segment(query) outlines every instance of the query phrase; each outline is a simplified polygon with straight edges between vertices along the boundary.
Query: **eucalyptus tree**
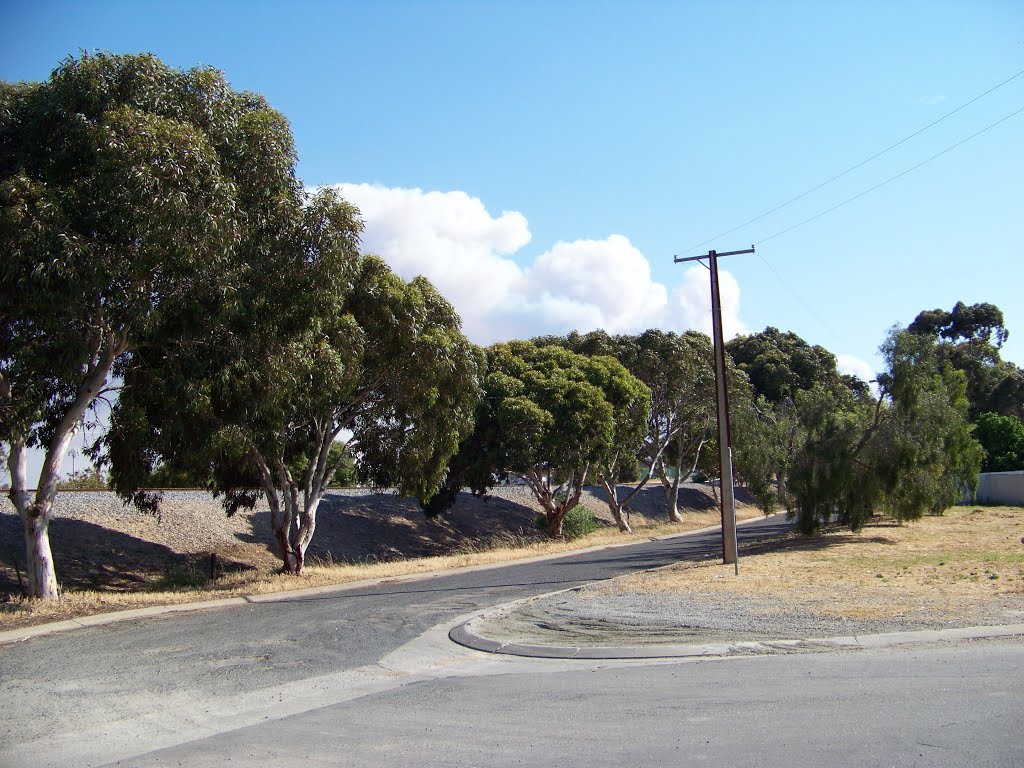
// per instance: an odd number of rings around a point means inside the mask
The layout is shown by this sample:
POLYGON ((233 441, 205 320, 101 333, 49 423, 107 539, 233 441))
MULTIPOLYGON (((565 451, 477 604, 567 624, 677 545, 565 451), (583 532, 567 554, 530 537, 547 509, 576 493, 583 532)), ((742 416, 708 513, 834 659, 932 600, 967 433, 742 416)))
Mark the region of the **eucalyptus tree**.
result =
POLYGON ((454 310, 423 277, 405 283, 380 258, 358 255, 359 212, 327 189, 298 211, 294 230, 286 234, 240 284, 245 300, 230 302, 204 317, 202 327, 185 343, 156 338, 137 355, 145 361, 127 374, 125 392, 113 413, 108 447, 116 488, 143 505, 157 501, 135 491, 158 460, 178 470, 211 477, 213 491, 222 493, 229 514, 265 496, 285 571, 301 573, 323 495, 344 460, 353 458, 361 475, 375 484, 397 487, 401 493, 427 499, 440 487, 449 458, 470 429, 478 392, 476 359, 454 310))
MULTIPOLYGON (((699 332, 689 331, 682 335, 651 329, 641 334, 610 336, 601 329, 585 334, 571 333, 564 337, 549 336, 534 340, 540 344, 556 344, 585 355, 612 355, 648 387, 651 393, 651 405, 647 415, 645 432, 636 454, 643 471, 639 481, 619 498, 617 482, 604 482, 610 509, 617 520, 623 519, 622 512, 651 479, 657 477, 665 490, 669 519, 678 523, 682 518, 678 511, 678 492, 680 482, 700 460, 701 453, 710 435, 709 425, 714 423, 714 383, 710 339, 699 332)), ((613 480, 618 476, 622 463, 620 458, 613 480)))
POLYGON ((498 476, 514 475, 524 482, 544 511, 549 536, 561 536, 565 515, 578 505, 588 477, 598 467, 614 467, 619 458, 635 450, 650 399, 648 389, 611 356, 589 356, 576 353, 559 346, 517 341, 491 346, 487 351, 488 372, 484 385, 485 408, 481 409, 476 428, 490 446, 488 455, 498 476))
POLYGON ((11 482, 10 497, 24 524, 30 596, 56 600, 58 586, 48 537, 60 466, 83 420, 110 389, 114 369, 130 367, 139 340, 164 326, 182 303, 218 305, 232 290, 239 259, 276 219, 278 206, 296 199, 301 191, 293 172, 295 156, 288 123, 259 96, 232 90, 221 73, 209 68, 171 69, 151 55, 86 55, 64 61, 44 83, 0 83, 0 390, 0 440, 6 446, 11 482), (46 455, 34 493, 27 475, 27 450, 40 447, 46 455))

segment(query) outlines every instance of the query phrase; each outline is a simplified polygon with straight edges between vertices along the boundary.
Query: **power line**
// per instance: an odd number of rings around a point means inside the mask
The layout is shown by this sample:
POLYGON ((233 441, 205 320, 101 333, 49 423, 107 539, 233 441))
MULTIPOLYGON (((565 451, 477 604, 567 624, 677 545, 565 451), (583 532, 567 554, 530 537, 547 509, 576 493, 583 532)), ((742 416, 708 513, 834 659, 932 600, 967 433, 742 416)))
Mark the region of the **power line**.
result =
POLYGON ((829 208, 803 220, 787 228, 755 242, 762 244, 824 216, 904 176, 988 131, 1024 111, 1024 106, 1017 110, 990 124, 984 128, 946 148, 938 153, 868 189, 861 192, 829 208))
POLYGON ((1005 80, 959 106, 918 130, 893 144, 825 181, 737 226, 705 241, 694 245, 683 251, 684 254, 697 249, 760 220, 782 209, 841 178, 898 147, 993 92, 1004 86, 1024 74, 1023 69, 1005 80))

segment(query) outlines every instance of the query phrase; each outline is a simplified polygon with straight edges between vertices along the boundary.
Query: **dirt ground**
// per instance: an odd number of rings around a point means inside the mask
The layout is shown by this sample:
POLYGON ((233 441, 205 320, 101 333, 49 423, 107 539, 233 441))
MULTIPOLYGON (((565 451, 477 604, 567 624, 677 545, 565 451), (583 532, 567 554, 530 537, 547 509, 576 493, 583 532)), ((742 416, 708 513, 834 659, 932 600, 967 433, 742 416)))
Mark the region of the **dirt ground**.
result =
POLYGON ((901 525, 885 518, 875 518, 859 533, 835 528, 819 536, 806 537, 794 532, 745 551, 737 576, 732 567, 714 563, 689 563, 615 580, 592 588, 592 593, 697 593, 772 599, 789 606, 801 606, 825 616, 879 619, 922 613, 948 621, 979 610, 1002 607, 1024 619, 1024 507, 958 507, 950 508, 944 514, 901 525))

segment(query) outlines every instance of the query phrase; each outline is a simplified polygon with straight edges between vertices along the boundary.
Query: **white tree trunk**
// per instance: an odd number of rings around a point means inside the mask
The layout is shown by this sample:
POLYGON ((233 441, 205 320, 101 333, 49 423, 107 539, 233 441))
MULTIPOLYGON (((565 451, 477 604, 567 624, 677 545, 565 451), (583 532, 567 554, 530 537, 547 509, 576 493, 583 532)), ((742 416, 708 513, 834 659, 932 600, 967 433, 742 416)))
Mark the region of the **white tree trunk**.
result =
MULTIPOLYGON (((95 349, 83 366, 83 377, 76 390, 75 397, 56 425, 46 451, 34 498, 29 491, 27 472, 27 449, 25 435, 20 435, 11 441, 8 463, 11 479, 10 499, 18 511, 24 525, 27 557, 26 568, 29 578, 29 597, 33 599, 56 600, 60 598, 49 538, 49 529, 61 466, 86 412, 103 390, 114 360, 128 348, 124 333, 97 334, 95 349)), ((0 395, 5 400, 13 399, 10 383, 0 375, 0 395)))
POLYGON ((10 448, 8 459, 9 469, 12 481, 9 497, 17 510, 23 523, 25 537, 26 567, 28 578, 28 597, 32 599, 58 600, 59 592, 48 534, 49 523, 52 515, 53 498, 56 492, 56 479, 52 484, 40 482, 34 500, 27 484, 27 450, 23 441, 16 441, 10 448))
POLYGON ((22 517, 25 527, 27 572, 28 572, 29 595, 34 599, 55 600, 60 598, 48 533, 49 515, 38 512, 38 508, 33 504, 28 515, 22 517))

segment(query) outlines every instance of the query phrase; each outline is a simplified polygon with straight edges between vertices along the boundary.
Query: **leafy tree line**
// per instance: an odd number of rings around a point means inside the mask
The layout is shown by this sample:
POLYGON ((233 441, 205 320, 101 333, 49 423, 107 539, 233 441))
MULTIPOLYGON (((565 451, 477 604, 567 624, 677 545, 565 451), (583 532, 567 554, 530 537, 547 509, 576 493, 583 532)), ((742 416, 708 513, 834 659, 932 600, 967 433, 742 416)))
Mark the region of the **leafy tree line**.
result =
MULTIPOLYGON (((57 582, 48 539, 59 469, 73 439, 101 402, 111 403, 109 429, 91 450, 121 497, 153 510, 161 499, 145 490, 158 477, 196 477, 221 498, 229 514, 265 498, 284 570, 301 573, 323 495, 340 471, 420 499, 429 515, 443 513, 463 487, 481 495, 502 480, 515 477, 534 493, 551 536, 560 536, 587 483, 601 483, 620 530, 629 530, 629 505, 649 482, 661 484, 669 520, 679 520, 679 484, 698 470, 717 475, 713 361, 710 339, 696 332, 610 336, 602 331, 476 347, 465 338, 453 307, 423 277, 404 282, 381 259, 360 253, 361 220, 356 209, 329 189, 309 196, 295 175, 295 152, 286 120, 255 94, 234 91, 216 69, 172 70, 153 57, 100 54, 66 60, 45 83, 0 84, 0 301, 0 439, 11 476, 10 497, 23 521, 31 597, 55 599, 57 582), (30 491, 25 458, 33 446, 46 454, 37 489, 30 491)), ((1020 411, 1019 371, 997 358, 1006 335, 1000 312, 986 304, 949 312, 922 313, 909 330, 893 330, 883 347, 887 366, 874 396, 866 383, 838 373, 834 355, 774 328, 730 342, 727 379, 733 416, 736 474, 766 511, 783 504, 808 532, 836 516, 856 528, 877 509, 907 520, 944 506, 959 483, 971 482, 983 455, 971 434, 973 413, 1020 411)))

